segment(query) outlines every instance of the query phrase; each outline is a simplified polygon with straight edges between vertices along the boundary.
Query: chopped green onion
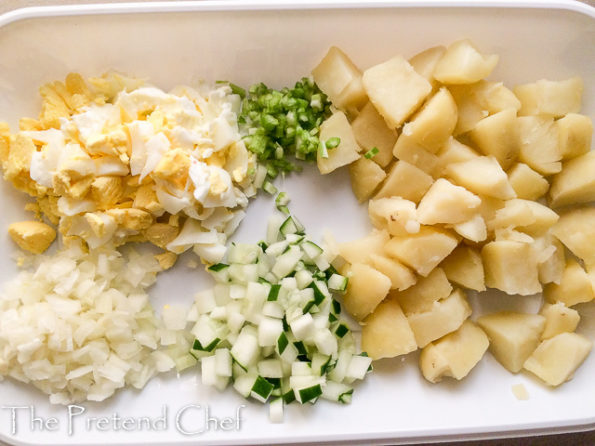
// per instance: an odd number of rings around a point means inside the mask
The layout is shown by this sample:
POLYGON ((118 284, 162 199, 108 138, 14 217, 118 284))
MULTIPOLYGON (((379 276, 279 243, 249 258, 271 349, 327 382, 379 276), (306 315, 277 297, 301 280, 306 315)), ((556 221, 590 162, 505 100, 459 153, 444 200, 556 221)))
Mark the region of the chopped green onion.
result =
POLYGON ((379 149, 377 147, 373 147, 373 148, 366 152, 364 155, 365 158, 370 159, 372 158, 379 153, 379 149))
POLYGON ((277 194, 278 190, 273 184, 268 181, 265 181, 263 185, 263 189, 268 193, 271 195, 277 194))
POLYGON ((333 149, 337 147, 341 143, 341 139, 338 137, 330 137, 325 143, 326 148, 329 149, 333 149))

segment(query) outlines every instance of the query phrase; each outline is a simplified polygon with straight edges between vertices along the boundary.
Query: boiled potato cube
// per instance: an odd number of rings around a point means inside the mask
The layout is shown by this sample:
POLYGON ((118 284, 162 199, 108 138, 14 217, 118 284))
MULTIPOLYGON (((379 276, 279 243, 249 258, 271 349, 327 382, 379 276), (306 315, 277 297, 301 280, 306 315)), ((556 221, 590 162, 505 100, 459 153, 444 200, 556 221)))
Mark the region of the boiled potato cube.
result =
POLYGON ((349 280, 346 292, 344 296, 344 306, 348 313, 355 317, 356 319, 361 320, 373 312, 380 302, 382 302, 389 292, 391 285, 390 279, 383 274, 368 265, 361 263, 354 263, 348 269, 348 274, 349 280))
POLYGON ((468 190, 474 193, 504 200, 517 197, 511 185, 505 172, 503 171, 496 158, 482 156, 467 161, 448 165, 445 170, 446 175, 456 183, 464 187, 468 190))
POLYGON ((445 273, 441 268, 436 268, 426 277, 420 278, 415 285, 404 291, 396 292, 392 292, 390 295, 396 297, 406 315, 414 313, 420 313, 431 310, 434 303, 449 296, 453 289, 449 282, 445 273))
POLYGON ((359 152, 361 149, 357 143, 350 125, 345 114, 342 112, 338 111, 320 125, 320 141, 326 141, 334 137, 340 138, 340 142, 337 147, 328 150, 328 158, 323 158, 319 152, 317 156, 317 163, 319 171, 323 174, 327 174, 342 166, 349 164, 360 158, 359 152))
POLYGON ((386 122, 378 112, 372 103, 368 102, 362 109, 352 123, 353 132, 357 141, 362 148, 367 152, 374 148, 378 148, 378 153, 371 159, 382 167, 386 167, 393 158, 392 150, 397 138, 395 130, 388 128, 386 122))
POLYGON ((592 346, 592 342, 585 337, 575 333, 562 333, 552 338, 545 340, 541 343, 527 360, 523 368, 534 374, 550 386, 557 386, 569 380, 577 369, 583 362, 591 351, 592 346))
POLYGON ((591 207, 573 209, 560 215, 560 219, 552 229, 552 233, 575 255, 584 261, 587 267, 595 266, 595 208, 591 207))
POLYGON ((483 56, 473 45, 468 39, 455 42, 448 47, 446 52, 437 65, 434 71, 434 77, 439 81, 446 84, 468 84, 476 82, 488 76, 493 70, 498 62, 499 57, 496 55, 483 56))
POLYGON ((544 297, 546 301, 551 303, 562 302, 568 307, 581 303, 592 301, 595 297, 593 287, 589 275, 576 260, 569 258, 564 269, 561 280, 559 284, 551 283, 546 285, 544 289, 544 297))
POLYGON ((458 118, 457 123, 453 132, 453 135, 458 136, 465 134, 475 127, 478 122, 489 115, 488 111, 480 105, 473 94, 472 86, 477 84, 468 84, 466 85, 450 85, 448 87, 457 105, 458 111, 458 118))
POLYGON ((370 197, 386 177, 385 171, 377 164, 371 160, 361 157, 361 158, 349 165, 349 170, 352 189, 359 202, 363 202, 370 197))
POLYGON ((459 245, 440 265, 449 281, 453 282, 462 287, 479 291, 483 291, 486 289, 485 284, 485 277, 481 254, 477 249, 463 245, 459 245))
POLYGON ((379 304, 375 311, 363 321, 361 345, 362 349, 374 360, 399 356, 417 350, 417 345, 414 336, 407 319, 403 313, 397 300, 389 297, 379 304))
POLYGON ((467 221, 453 225, 452 224, 452 229, 458 234, 464 238, 471 241, 476 243, 481 242, 487 239, 487 229, 484 218, 479 214, 477 214, 467 221))
POLYGON ((431 97, 416 114, 411 121, 404 125, 403 129, 403 133, 410 137, 413 141, 419 144, 431 153, 436 153, 447 141, 451 135, 456 125, 458 116, 457 106, 450 92, 445 88, 441 88, 438 92, 431 97))
POLYGON ((462 324, 470 315, 472 311, 468 303, 465 295, 463 291, 456 289, 451 295, 444 299, 434 303, 431 310, 421 313, 415 313, 407 316, 411 328, 415 336, 418 347, 422 348, 431 342, 444 336, 458 329, 462 324))
POLYGON ((587 203, 595 200, 595 151, 591 151, 565 163, 562 171, 553 177, 549 194, 551 206, 558 207, 573 204, 587 203))
POLYGON ((448 231, 432 227, 423 226, 417 234, 413 234, 406 236, 394 236, 385 246, 385 251, 388 255, 397 259, 415 270, 422 276, 426 276, 445 258, 452 252, 457 245, 459 240, 455 235, 448 231))
POLYGON ((397 128, 417 109, 432 90, 431 84, 425 78, 418 74, 408 62, 399 55, 385 62, 367 69, 363 75, 363 85, 370 100, 391 128, 397 128))
POLYGON ((482 250, 482 257, 485 273, 487 287, 499 289, 509 294, 531 295, 541 292, 542 288, 538 278, 538 266, 530 244, 514 241, 503 240, 491 242, 485 245, 482 250))
POLYGON ((451 136, 443 147, 438 152, 439 169, 440 169, 438 173, 442 175, 446 167, 447 166, 453 163, 468 161, 479 156, 477 152, 468 146, 460 142, 451 136))
POLYGON ((527 165, 523 163, 517 163, 507 172, 509 181, 518 198, 529 200, 536 200, 544 195, 549 190, 549 183, 542 175, 532 169, 527 165))
POLYGON ((382 198, 370 200, 368 206, 368 211, 370 219, 373 225, 380 229, 386 229, 392 235, 405 235, 419 232, 420 225, 417 218, 417 212, 415 203, 398 197, 391 197, 389 198, 382 198))
POLYGON ((508 370, 513 373, 520 371, 528 357, 532 354, 539 344, 541 335, 545 326, 545 317, 540 315, 510 312, 506 311, 487 315, 478 318, 477 323, 486 333, 490 340, 490 351, 499 362, 508 370))
POLYGON ((409 62, 416 72, 422 76, 431 83, 434 88, 437 83, 433 76, 434 71, 437 64, 446 51, 446 48, 442 46, 435 46, 421 52, 409 59, 409 62))
POLYGON ((472 322, 467 320, 461 326, 458 330, 447 335, 442 338, 427 345, 422 351, 420 357, 420 368, 424 377, 429 381, 433 383, 439 382, 445 376, 461 380, 470 372, 481 359, 489 347, 489 340, 484 331, 472 322))
POLYGON ((518 199, 513 199, 505 202, 505 206, 496 211, 494 218, 488 222, 488 228, 494 230, 500 228, 515 228, 531 235, 541 234, 551 227, 558 221, 559 217, 556 213, 549 208, 534 201, 518 199))
POLYGON ((516 136, 518 140, 519 150, 519 159, 541 174, 546 175, 554 174, 560 171, 562 166, 560 161, 562 156, 558 142, 558 129, 554 124, 553 119, 541 116, 526 116, 517 118, 516 123, 516 136))
POLYGON ((518 114, 522 116, 529 115, 545 115, 553 117, 561 117, 569 113, 579 113, 581 106, 581 98, 583 90, 583 80, 579 77, 575 77, 561 81, 540 80, 533 83, 524 84, 518 86, 513 89, 514 93, 521 102, 521 108, 518 114))
POLYGON ((416 275, 407 267, 400 262, 394 259, 389 257, 372 254, 370 257, 372 266, 391 280, 391 289, 395 289, 401 291, 407 289, 415 284, 417 280, 416 275))
POLYGON ((470 86, 473 96, 480 106, 490 114, 494 114, 509 109, 513 109, 517 111, 521 108, 521 103, 511 90, 504 86, 502 82, 490 82, 482 80, 477 83, 470 86))
POLYGON ((561 333, 575 331, 580 321, 580 315, 576 310, 567 307, 561 302, 554 304, 545 303, 540 312, 541 315, 545 317, 546 321, 544 330, 541 336, 542 340, 551 338, 561 333))
POLYGON ((367 99, 361 79, 362 75, 359 69, 341 49, 332 46, 319 64, 313 69, 312 73, 314 80, 321 90, 328 96, 330 100, 337 108, 346 109, 363 105, 367 99))
POLYGON ((441 178, 436 180, 422 199, 419 204, 417 211, 417 216, 420 224, 431 225, 438 223, 451 224, 461 223, 467 221, 475 215, 481 202, 479 197, 460 186, 456 186, 446 179, 441 178))
POLYGON ((395 196, 418 203, 433 183, 432 177, 413 165, 405 161, 399 161, 394 164, 381 188, 375 196, 377 198, 391 197, 395 196))
POLYGON ((409 137, 404 131, 398 138, 393 149, 394 156, 399 160, 405 161, 417 167, 425 172, 429 175, 435 176, 439 170, 439 162, 438 157, 413 140, 410 136, 409 137))
POLYGON ((386 244, 389 240, 389 233, 385 230, 374 230, 370 233, 362 238, 339 244, 339 253, 348 263, 370 263, 370 254, 382 255, 386 244))
POLYGON ((565 250, 562 244, 548 232, 548 233, 534 239, 533 249, 536 253, 538 264, 538 270, 539 280, 542 284, 555 283, 560 283, 566 263, 565 250))
MULTIPOLYGON (((518 231, 509 226, 505 228, 497 228, 494 232, 494 241, 510 241, 529 244, 533 244, 534 240, 531 236, 523 232, 518 231)), ((533 249, 533 253, 536 254, 534 250, 533 249)))
POLYGON ((517 122, 516 113, 515 109, 507 109, 487 117, 478 122, 474 128, 469 133, 471 139, 483 154, 494 156, 498 161, 504 170, 510 167, 516 159, 519 152, 514 130, 517 122))
POLYGON ((563 160, 571 159, 589 152, 591 145, 591 141, 593 130, 593 124, 590 118, 587 116, 574 113, 570 113, 555 122, 558 130, 558 143, 563 160))

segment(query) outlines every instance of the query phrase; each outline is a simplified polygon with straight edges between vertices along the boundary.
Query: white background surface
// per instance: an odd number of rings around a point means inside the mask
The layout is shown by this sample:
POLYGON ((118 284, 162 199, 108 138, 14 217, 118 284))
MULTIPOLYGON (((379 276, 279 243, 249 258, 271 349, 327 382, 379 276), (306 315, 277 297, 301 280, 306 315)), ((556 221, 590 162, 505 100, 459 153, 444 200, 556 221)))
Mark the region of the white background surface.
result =
MULTIPOLYGON (((579 73, 585 80, 584 110, 594 118, 595 97, 592 80, 595 73, 595 32, 592 19, 570 11, 531 9, 399 8, 386 9, 226 12, 193 12, 66 17, 18 22, 0 29, 0 116, 14 126, 20 116, 37 115, 39 103, 36 92, 40 84, 75 70, 91 76, 112 68, 149 79, 163 89, 198 79, 228 79, 243 85, 262 80, 276 86, 288 85, 309 72, 331 44, 341 46, 362 69, 398 53, 408 57, 428 47, 469 36, 484 52, 497 52, 502 58, 491 79, 505 80, 508 86, 545 77, 559 79, 579 73)), ((354 438, 416 438, 595 424, 594 386, 595 356, 590 357, 571 382, 552 392, 527 375, 511 376, 488 355, 464 382, 432 385, 424 381, 417 370, 415 356, 377 363, 375 374, 356 390, 353 405, 342 407, 323 402, 315 407, 290 407, 283 425, 269 425, 266 412, 259 404, 248 404, 240 432, 210 432, 190 439, 179 434, 172 423, 176 411, 188 404, 209 405, 215 416, 233 416, 237 406, 245 402, 230 392, 222 393, 197 385, 195 371, 184 373, 179 381, 172 375, 153 380, 143 392, 124 391, 105 404, 85 404, 88 416, 159 416, 163 404, 169 407, 170 429, 166 432, 86 432, 81 423, 73 436, 67 436, 65 408, 52 408, 38 392, 9 382, 0 383, 1 405, 36 405, 38 416, 58 416, 63 423, 58 433, 31 432, 23 416, 18 435, 7 440, 40 444, 62 444, 210 442, 214 443, 287 441, 354 438), (512 384, 523 383, 529 391, 530 401, 517 401, 511 391, 512 384)), ((292 195, 292 209, 317 239, 327 227, 344 241, 364 234, 368 227, 364 207, 357 205, 350 191, 346 171, 322 177, 312 169, 288 179, 282 187, 292 195)), ((190 301, 193 291, 209 286, 205 276, 184 267, 184 260, 177 270, 165 273, 152 293, 156 307, 168 301, 190 301)), ((13 252, 5 231, 7 223, 23 217, 23 198, 3 183, 0 188, 3 212, 0 216, 0 280, 5 281, 16 272, 9 255, 13 252)), ((254 242, 265 234, 262 222, 273 210, 270 201, 263 198, 252 205, 237 237, 254 242)), ((478 311, 512 304, 536 308, 538 301, 494 294, 470 297, 478 311)), ((585 306, 581 330, 594 338, 595 316, 593 306, 585 306)), ((0 437, 8 434, 8 411, 0 411, 0 437)))

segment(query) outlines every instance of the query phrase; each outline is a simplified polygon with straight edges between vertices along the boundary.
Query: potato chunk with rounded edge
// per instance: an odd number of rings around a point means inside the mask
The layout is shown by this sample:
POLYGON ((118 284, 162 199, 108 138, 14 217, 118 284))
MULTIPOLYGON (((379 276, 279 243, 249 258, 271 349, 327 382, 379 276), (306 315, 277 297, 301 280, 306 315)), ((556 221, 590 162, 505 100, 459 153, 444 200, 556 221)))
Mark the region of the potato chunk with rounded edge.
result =
POLYGON ((446 224, 455 224, 467 221, 477 213, 477 209, 481 202, 480 198, 462 187, 454 185, 446 179, 440 178, 432 185, 420 202, 417 211, 417 216, 420 224, 431 225, 439 223, 446 224))
POLYGON ((449 280, 462 287, 479 291, 485 291, 485 278, 483 265, 481 255, 477 249, 463 245, 459 245, 440 265, 449 280))
POLYGON ((589 152, 591 146, 591 142, 593 130, 593 124, 590 118, 587 116, 574 113, 570 113, 555 122, 558 130, 558 139, 559 147, 563 160, 571 159, 589 152))
POLYGON ((575 255, 584 261, 587 267, 595 266, 595 208, 591 207, 584 207, 571 210, 561 214, 558 222, 552 227, 552 233, 575 255))
POLYGON ((518 198, 529 200, 536 200, 543 196, 549 189, 549 183, 542 175, 532 169, 527 165, 523 163, 518 163, 511 168, 508 172, 509 181, 518 198))
POLYGON ((439 160, 437 156, 415 141, 407 134, 403 131, 398 138, 393 148, 393 155, 399 160, 405 161, 417 167, 425 172, 429 175, 435 177, 440 169, 439 160))
POLYGON ((368 213, 371 221, 374 226, 379 229, 386 229, 392 235, 405 235, 419 232, 420 226, 417 216, 416 204, 411 201, 403 199, 399 197, 391 197, 389 198, 382 198, 370 200, 368 204, 368 213))
POLYGON ((504 170, 510 167, 517 157, 519 152, 517 141, 515 135, 515 128, 517 120, 515 109, 507 109, 493 115, 486 117, 479 121, 469 133, 470 138, 484 155, 494 156, 498 161, 504 170))
POLYGON ((584 336, 574 333, 562 333, 552 338, 545 340, 541 343, 527 360, 524 365, 524 369, 530 371, 550 386, 557 386, 569 380, 577 369, 583 362, 591 351, 592 346, 592 342, 584 336))
POLYGON ((551 206, 556 207, 564 206, 574 204, 580 204, 595 201, 595 151, 591 151, 564 163, 564 169, 553 177, 549 195, 551 206))
POLYGON ((345 242, 339 244, 339 253, 348 263, 365 263, 370 264, 370 255, 373 254, 382 255, 384 252, 384 248, 389 239, 389 233, 385 230, 373 230, 368 234, 361 238, 345 242))
POLYGON ((397 298, 405 314, 420 313, 431 310, 435 302, 447 297, 450 295, 453 289, 444 272, 441 268, 437 267, 426 277, 420 278, 415 285, 404 291, 393 291, 390 295, 397 298))
POLYGON ((438 151, 439 171, 438 173, 443 174, 445 169, 449 164, 467 161, 475 158, 479 156, 477 152, 468 146, 463 144, 453 137, 451 136, 443 147, 438 151))
POLYGON ((462 324, 470 315, 472 310, 468 303, 464 292, 457 288, 451 295, 444 299, 434 303, 431 310, 421 313, 415 313, 407 316, 411 328, 414 333, 418 347, 422 348, 431 342, 441 337, 458 329, 462 324))
POLYGON ((423 226, 418 233, 405 236, 394 236, 385 246, 385 252, 390 256, 395 258, 414 269, 422 276, 426 276, 445 258, 452 252, 457 245, 459 241, 455 235, 448 231, 432 227, 423 226))
POLYGON ((321 61, 312 71, 313 78, 318 86, 329 98, 336 107, 343 109, 360 106, 366 101, 366 95, 362 83, 360 70, 357 67, 343 51, 333 45, 328 51, 321 61))
POLYGON ((391 289, 396 289, 400 291, 404 290, 412 286, 416 283, 417 279, 416 275, 407 267, 395 259, 375 254, 371 254, 370 259, 373 267, 386 276, 391 280, 391 289))
POLYGON ((411 121, 405 124, 403 128, 403 133, 407 135, 414 141, 422 146, 431 153, 436 153, 447 141, 451 135, 456 125, 458 116, 457 106, 450 92, 445 88, 441 88, 438 92, 431 97, 416 114, 411 121))
POLYGON ((510 312, 504 311, 483 316, 477 319, 477 323, 486 333, 490 340, 490 351, 499 362, 507 369, 513 373, 520 371, 523 365, 539 344, 541 335, 545 326, 545 319, 542 315, 510 312))
POLYGON ((372 103, 368 102, 362 109, 352 123, 353 132, 358 143, 366 152, 372 150, 375 146, 379 152, 371 159, 376 163, 384 168, 392 161, 393 157, 392 150, 397 138, 396 132, 388 127, 385 121, 376 109, 372 103))
POLYGON ((414 336, 407 319, 403 313, 397 300, 389 297, 379 304, 375 311, 364 320, 362 324, 362 337, 361 341, 362 351, 365 351, 373 360, 400 356, 416 350, 417 346, 414 336))
POLYGON ((579 77, 575 77, 560 81, 552 81, 543 79, 535 82, 516 86, 513 90, 516 96, 521 102, 520 116, 531 115, 543 115, 555 117, 561 117, 569 113, 579 113, 581 106, 581 100, 583 89, 583 80, 579 77))
POLYGON ((505 172, 504 172, 495 157, 490 157, 482 156, 467 161, 448 165, 445 170, 446 176, 473 193, 506 200, 517 197, 511 185, 505 172))
POLYGON ((439 382, 445 376, 461 380, 470 372, 481 359, 489 347, 489 339, 482 329, 467 319, 458 330, 447 335, 442 338, 427 345, 420 354, 420 368, 424 377, 429 381, 433 383, 439 382))
POLYGON ((476 214, 470 219, 464 222, 452 225, 452 229, 458 234, 464 238, 471 241, 476 243, 481 242, 487 239, 487 229, 484 218, 480 214, 476 214))
POLYGON ((470 40, 467 39, 455 42, 448 47, 446 52, 437 65, 434 71, 434 78, 443 83, 448 84, 468 84, 476 82, 486 77, 492 72, 499 60, 499 56, 493 55, 483 56, 473 45, 470 40))
POLYGON ((389 292, 391 285, 390 279, 372 267, 361 263, 354 263, 348 269, 347 273, 349 280, 347 290, 343 300, 345 309, 353 316, 360 321, 373 312, 379 303, 382 302, 389 292))
POLYGON ((391 197, 395 196, 418 203, 433 183, 432 177, 417 167, 405 161, 397 161, 390 171, 381 188, 375 196, 376 199, 386 197, 391 197))
POLYGON ((339 110, 320 125, 320 141, 326 141, 335 136, 341 140, 337 147, 328 150, 328 158, 323 158, 319 152, 317 155, 317 162, 319 170, 322 174, 327 174, 342 166, 349 164, 361 157, 358 153, 361 149, 357 143, 350 125, 345 114, 339 110))
POLYGON ((566 263, 565 249, 559 240, 551 235, 551 231, 545 234, 535 238, 532 247, 536 254, 538 265, 539 280, 542 284, 555 283, 560 283, 566 263))
POLYGON ((487 243, 482 249, 482 258, 485 271, 485 275, 486 287, 495 288, 510 294, 531 295, 541 292, 542 288, 538 278, 538 265, 532 250, 530 244, 516 241, 504 240, 487 243))
POLYGON ((349 165, 349 170, 352 189, 359 202, 363 202, 371 196, 380 184, 385 179, 386 175, 385 171, 377 164, 371 160, 362 157, 349 165))
POLYGON ((434 88, 437 83, 433 76, 436 65, 443 56, 447 49, 443 46, 436 46, 427 49, 415 55, 408 60, 416 72, 428 80, 434 88))
POLYGON ((40 254, 47 250, 48 248, 56 238, 56 231, 51 227, 44 223, 36 221, 23 221, 21 222, 16 222, 9 225, 8 232, 13 241, 23 250, 36 254, 40 254))
POLYGON ((594 291, 588 274, 576 260, 569 258, 562 274, 560 284, 551 283, 545 286, 544 291, 544 297, 546 301, 552 303, 559 302, 563 302, 566 306, 570 307, 580 303, 589 302, 595 298, 594 291))
POLYGON ((425 78, 418 74, 408 62, 399 55, 382 63, 374 66, 366 70, 363 75, 363 85, 370 100, 391 128, 397 128, 415 111, 431 91, 433 87, 425 78))
POLYGON ((574 332, 580 321, 580 315, 576 310, 567 307, 561 302, 553 304, 545 303, 540 312, 546 319, 545 327, 541 337, 542 340, 550 338, 564 332, 574 332))
POLYGON ((558 128, 555 126, 552 118, 541 116, 524 116, 516 119, 516 125, 515 129, 518 142, 519 155, 519 159, 535 170, 544 175, 548 175, 558 173, 562 168, 561 162, 562 156, 558 142, 558 128))

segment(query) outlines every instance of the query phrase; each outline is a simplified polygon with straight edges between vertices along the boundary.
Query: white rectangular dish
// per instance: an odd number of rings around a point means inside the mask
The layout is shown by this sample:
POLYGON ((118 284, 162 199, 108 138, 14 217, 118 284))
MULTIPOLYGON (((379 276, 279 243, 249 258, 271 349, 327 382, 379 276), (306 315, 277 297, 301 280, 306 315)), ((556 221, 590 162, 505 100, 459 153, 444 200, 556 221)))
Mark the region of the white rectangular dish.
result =
MULTIPOLYGON (((595 118, 595 9, 571 1, 513 2, 374 1, 360 4, 354 1, 285 3, 277 2, 202 1, 31 8, 0 16, 0 120, 7 120, 14 130, 20 116, 36 116, 39 107, 38 88, 43 82, 61 78, 73 70, 89 77, 113 69, 147 79, 164 89, 202 79, 226 79, 245 86, 262 81, 274 87, 289 85, 310 72, 331 44, 343 48, 362 69, 398 53, 408 57, 423 49, 468 37, 484 52, 500 54, 500 63, 490 78, 504 81, 509 86, 542 78, 557 79, 578 75, 584 79, 583 113, 595 118)), ((313 442, 360 443, 394 443, 486 438, 595 429, 595 357, 592 353, 570 382, 552 391, 525 374, 511 375, 488 354, 465 381, 433 385, 425 381, 417 369, 417 354, 405 358, 379 362, 372 376, 356 388, 352 405, 342 406, 324 402, 311 407, 289 406, 283 424, 270 424, 265 406, 245 401, 231 391, 222 393, 202 386, 194 368, 178 377, 171 373, 152 380, 143 392, 124 390, 105 403, 81 404, 84 410, 52 406, 42 393, 10 381, 0 382, 0 441, 10 444, 77 445, 256 444, 313 442), (518 401, 510 388, 520 382, 529 391, 529 401, 518 401), (113 424, 115 417, 135 419, 135 429, 126 430, 113 424), (102 429, 96 421, 105 416, 112 421, 102 429), (205 425, 206 414, 215 420, 205 425)), ((358 205, 352 194, 346 170, 323 177, 312 167, 279 183, 292 196, 292 211, 301 219, 314 239, 320 239, 325 228, 331 230, 340 242, 361 236, 369 229, 365 207, 358 205)), ((212 285, 205 272, 187 268, 184 259, 176 269, 162 274, 151 292, 155 309, 168 302, 190 302, 194 292, 212 285)), ((10 222, 24 218, 25 197, 0 181, 1 206, 0 221, 0 285, 17 274, 6 229, 10 222)), ((235 238, 255 242, 264 236, 263 222, 274 209, 271 200, 261 196, 253 203, 235 238)), ((483 312, 516 302, 519 307, 535 307, 537 300, 486 293, 469 297, 475 309, 483 312)), ((579 331, 595 341, 595 305, 581 306, 583 317, 579 331)))

